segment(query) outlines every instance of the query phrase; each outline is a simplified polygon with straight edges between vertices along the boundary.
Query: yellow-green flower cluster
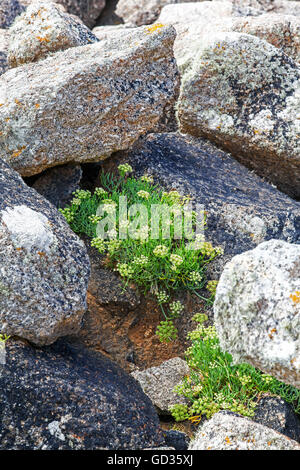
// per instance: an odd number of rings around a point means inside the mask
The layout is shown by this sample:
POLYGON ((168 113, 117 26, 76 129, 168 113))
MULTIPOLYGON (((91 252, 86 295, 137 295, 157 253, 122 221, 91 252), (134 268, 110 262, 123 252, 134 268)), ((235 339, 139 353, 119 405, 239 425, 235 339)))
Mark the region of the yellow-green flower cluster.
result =
POLYGON ((202 339, 203 341, 216 340, 218 339, 216 330, 215 326, 211 326, 205 327, 201 325, 199 325, 196 329, 188 333, 188 338, 192 340, 202 339))
POLYGON ((109 253, 109 254, 113 254, 118 251, 122 244, 122 241, 114 239, 111 240, 107 242, 106 241, 106 246, 109 253))
POLYGON ((135 257, 133 261, 133 264, 137 265, 142 267, 147 265, 149 261, 149 260, 148 256, 142 255, 141 256, 135 257))
POLYGON ((101 187, 97 187, 94 192, 97 196, 101 197, 105 195, 107 195, 107 191, 105 189, 101 187))
POLYGON ((95 247, 100 252, 98 253, 103 253, 105 251, 106 247, 106 245, 104 241, 101 237, 94 237, 91 242, 91 246, 95 247))
POLYGON ((183 421, 188 419, 190 416, 188 405, 178 404, 174 404, 171 409, 172 415, 176 421, 177 422, 183 421))
POLYGON ((170 303, 170 311, 172 318, 176 318, 183 312, 184 308, 183 304, 179 301, 172 301, 174 302, 170 303))
POLYGON ((202 324, 208 320, 208 316, 206 314, 200 313, 196 313, 192 318, 192 320, 198 323, 202 324))
POLYGON ((104 201, 103 202, 103 210, 108 214, 114 214, 116 209, 116 203, 114 201, 110 200, 106 200, 104 201))
POLYGON ((74 220, 74 214, 72 210, 73 209, 66 207, 68 208, 63 209, 59 209, 59 210, 69 224, 70 223, 74 220))
POLYGON ((170 299, 170 296, 167 294, 165 290, 160 291, 156 292, 156 296, 159 304, 167 303, 170 299))
POLYGON ((170 255, 171 269, 175 271, 178 269, 178 268, 183 262, 184 261, 182 257, 176 254, 172 254, 170 255))
POLYGON ((161 342, 163 342, 167 343, 172 341, 176 339, 177 337, 177 333, 178 333, 176 328, 171 320, 167 320, 165 321, 161 321, 157 328, 156 333, 158 336, 161 342))
POLYGON ((274 379, 271 375, 267 374, 262 374, 261 376, 263 380, 266 384, 268 384, 272 383, 272 382, 274 379))
POLYGON ((145 182, 149 184, 153 184, 154 181, 152 176, 146 175, 144 175, 140 178, 142 182, 145 182))
POLYGON ((245 386, 249 385, 252 381, 252 379, 250 375, 241 374, 238 370, 236 374, 240 382, 243 386, 245 386))
POLYGON ((207 282, 206 288, 214 297, 216 293, 217 284, 218 286, 218 281, 216 280, 212 280, 207 282))
POLYGON ((177 203, 181 201, 182 200, 182 196, 177 192, 179 191, 173 190, 175 191, 164 192, 162 193, 163 199, 164 200, 167 202, 172 203, 177 203))
POLYGON ((189 280, 194 283, 197 284, 195 283, 199 283, 201 282, 203 278, 200 272, 196 271, 192 271, 189 275, 189 280))
POLYGON ((117 270, 121 276, 129 279, 133 277, 134 273, 134 268, 133 268, 129 265, 126 263, 118 263, 116 271, 117 270))
POLYGON ((137 194, 140 198, 148 200, 150 196, 150 193, 144 190, 141 190, 137 192, 137 194))
POLYGON ((74 192, 73 193, 74 197, 82 200, 86 199, 89 199, 91 196, 91 192, 87 190, 79 190, 79 189, 74 192))
POLYGON ((158 257, 163 258, 168 255, 169 250, 167 246, 163 245, 159 245, 153 250, 153 254, 158 257))
POLYGON ((131 173, 133 170, 131 166, 127 163, 123 164, 120 164, 118 167, 119 173, 123 176, 128 173, 131 173))
POLYGON ((79 197, 74 197, 71 202, 71 204, 76 206, 80 206, 82 199, 78 198, 79 197))
POLYGON ((136 238, 140 240, 141 242, 145 242, 148 238, 148 234, 149 230, 147 226, 143 226, 138 230, 136 234, 136 238))
POLYGON ((96 224, 100 222, 101 219, 102 218, 96 215, 92 215, 87 218, 94 224, 96 224))

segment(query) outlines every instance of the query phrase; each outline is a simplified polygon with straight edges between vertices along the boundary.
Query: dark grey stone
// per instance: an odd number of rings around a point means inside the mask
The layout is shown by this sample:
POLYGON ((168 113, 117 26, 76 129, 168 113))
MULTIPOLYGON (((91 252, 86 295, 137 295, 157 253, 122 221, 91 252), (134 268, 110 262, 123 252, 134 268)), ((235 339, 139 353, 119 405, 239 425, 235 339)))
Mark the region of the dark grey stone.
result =
POLYGON ((173 430, 169 430, 164 433, 166 444, 168 446, 175 448, 175 450, 187 450, 190 440, 188 436, 184 433, 179 431, 173 430))
POLYGON ((71 165, 58 166, 47 170, 41 175, 38 178, 34 183, 32 187, 37 191, 55 206, 58 207, 63 207, 69 203, 73 192, 79 189, 79 185, 82 175, 82 171, 80 165, 71 165))
POLYGON ((57 450, 142 449, 146 447, 159 447, 165 445, 164 439, 154 407, 136 382, 119 367, 99 353, 91 351, 77 345, 70 345, 62 340, 49 347, 37 349, 19 341, 9 340, 6 344, 6 364, 0 367, 0 449, 11 450, 57 450))
POLYGON ((1 0, 0 7, 0 28, 7 29, 9 28, 17 16, 21 14, 24 10, 24 6, 20 4, 18 0, 1 0))
POLYGON ((279 397, 271 396, 263 396, 258 402, 253 420, 287 436, 296 441, 300 442, 300 418, 296 415, 292 406, 279 397))

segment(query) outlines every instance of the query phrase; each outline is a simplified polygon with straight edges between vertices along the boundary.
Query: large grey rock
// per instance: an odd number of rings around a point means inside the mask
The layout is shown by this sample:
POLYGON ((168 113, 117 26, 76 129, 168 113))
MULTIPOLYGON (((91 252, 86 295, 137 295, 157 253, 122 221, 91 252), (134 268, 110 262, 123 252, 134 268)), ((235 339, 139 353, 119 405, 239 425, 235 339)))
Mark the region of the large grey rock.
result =
POLYGON ((86 306, 86 295, 89 273, 89 260, 83 243, 69 228, 63 217, 57 212, 55 208, 36 192, 25 185, 19 175, 11 169, 4 162, 0 161, 0 326, 0 333, 19 336, 39 345, 52 344, 58 337, 78 332, 86 306))
POLYGON ((0 367, 0 418, 1 422, 0 433, 0 450, 12 450, 133 450, 165 445, 158 418, 153 406, 136 382, 119 367, 99 353, 93 352, 76 345, 70 345, 60 340, 52 346, 38 349, 18 341, 9 340, 6 344, 6 363, 0 367))
POLYGON ((205 137, 230 151, 239 161, 277 185, 279 189, 294 197, 300 197, 300 121, 299 117, 300 101, 299 87, 300 83, 300 66, 274 46, 254 36, 234 32, 210 35, 201 46, 191 67, 187 69, 183 76, 178 107, 178 116, 180 123, 180 130, 184 133, 205 137))
POLYGON ((0 75, 1 75, 7 71, 8 67, 7 57, 8 47, 8 35, 6 30, 2 29, 0 29, 0 75))
POLYGON ((115 150, 129 148, 139 136, 152 129, 163 115, 166 107, 170 107, 174 102, 178 87, 178 73, 173 53, 173 44, 176 34, 173 27, 169 26, 153 31, 143 27, 131 32, 121 32, 109 40, 86 46, 69 49, 37 63, 27 65, 10 70, 0 77, 0 156, 24 176, 29 176, 40 172, 49 167, 68 162, 98 161, 111 155, 115 150))
MULTIPOLYGON (((94 26, 97 19, 100 15, 105 6, 106 0, 56 0, 55 4, 56 3, 62 5, 66 9, 68 13, 75 15, 78 17, 90 28, 94 26)), ((41 0, 20 0, 23 6, 27 6, 41 0)), ((49 3, 53 0, 43 0, 44 3, 49 3)))
POLYGON ((147 137, 144 142, 136 146, 133 150, 122 155, 123 160, 129 162, 137 175, 152 174, 157 182, 168 189, 176 189, 182 194, 191 195, 196 203, 202 204, 207 213, 207 223, 204 237, 215 245, 221 245, 224 249, 224 256, 219 257, 208 267, 213 278, 217 278, 222 270, 225 263, 235 255, 255 247, 261 242, 274 238, 300 244, 300 204, 294 201, 252 173, 239 163, 229 154, 224 152, 205 140, 173 133, 167 134, 152 134, 147 137))
POLYGON ((175 357, 164 362, 156 367, 152 367, 143 371, 136 371, 131 374, 140 384, 145 394, 150 398, 152 402, 157 408, 159 413, 165 415, 171 414, 170 409, 173 405, 180 403, 186 403, 186 399, 177 395, 173 390, 175 386, 179 384, 183 380, 185 376, 189 375, 190 371, 186 361, 178 357, 175 357))
POLYGON ((218 284, 214 306, 215 323, 222 349, 230 352, 236 362, 248 362, 282 381, 300 388, 300 245, 292 244, 277 240, 271 240, 261 244, 253 250, 244 253, 233 258, 225 267, 218 284))
POLYGON ((174 45, 174 53, 180 72, 183 74, 187 68, 192 65, 199 52, 207 41, 207 37, 214 35, 217 32, 228 32, 233 31, 250 34, 258 37, 281 49, 289 56, 299 63, 300 59, 300 18, 292 15, 284 15, 267 13, 256 17, 236 17, 232 16, 232 6, 231 2, 223 1, 205 1, 200 3, 180 4, 170 4, 163 8, 159 17, 158 21, 164 24, 172 24, 176 29, 177 34, 174 45))
POLYGON ((199 429, 194 439, 189 446, 189 450, 300 450, 300 445, 296 442, 277 432, 271 429, 242 417, 226 412, 215 413, 211 420, 205 422, 199 429))
POLYGON ((21 14, 24 10, 23 6, 19 0, 1 0, 0 7, 0 28, 4 28, 5 29, 9 28, 17 16, 21 14))
POLYGON ((66 13, 54 3, 36 2, 29 6, 23 14, 18 17, 10 29, 8 61, 10 67, 15 67, 30 62, 34 62, 44 58, 51 53, 74 47, 93 43, 99 41, 86 26, 76 20, 70 15, 66 13))

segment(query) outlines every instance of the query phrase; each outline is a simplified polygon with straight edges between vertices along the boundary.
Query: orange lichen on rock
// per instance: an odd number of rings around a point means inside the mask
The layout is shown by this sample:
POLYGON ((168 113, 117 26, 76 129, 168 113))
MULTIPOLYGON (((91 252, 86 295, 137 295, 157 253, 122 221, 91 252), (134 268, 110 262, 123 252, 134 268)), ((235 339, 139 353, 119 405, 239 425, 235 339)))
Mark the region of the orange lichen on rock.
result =
POLYGON ((295 293, 294 294, 290 294, 290 297, 292 301, 296 304, 300 303, 300 291, 295 291, 295 293))

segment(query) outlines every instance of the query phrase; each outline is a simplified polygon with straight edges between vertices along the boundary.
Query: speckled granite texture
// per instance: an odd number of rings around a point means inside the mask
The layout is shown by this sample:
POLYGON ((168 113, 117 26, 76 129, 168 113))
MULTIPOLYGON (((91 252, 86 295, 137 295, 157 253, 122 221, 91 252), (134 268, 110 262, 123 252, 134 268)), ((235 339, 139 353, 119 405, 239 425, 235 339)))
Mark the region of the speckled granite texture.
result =
POLYGON ((257 37, 242 33, 232 32, 210 34, 200 42, 196 58, 183 75, 178 106, 178 115, 181 131, 192 135, 205 137, 232 153, 239 161, 270 181, 292 197, 300 198, 300 122, 299 118, 300 100, 299 88, 300 84, 300 66, 279 49, 257 37))
POLYGON ((116 365, 99 353, 95 353, 78 346, 71 346, 60 340, 52 346, 41 349, 36 349, 10 339, 6 346, 6 364, 0 367, 0 449, 86 450, 119 449, 135 450, 150 447, 159 447, 165 444, 156 413, 150 401, 144 394, 139 385, 116 365))
POLYGON ((58 337, 77 332, 81 325, 81 321, 86 308, 86 295, 89 276, 89 259, 83 242, 71 231, 64 218, 54 207, 34 190, 27 187, 19 175, 0 159, 0 327, 0 332, 25 338, 39 345, 52 344, 58 337))
POLYGON ((111 39, 90 45, 72 48, 55 54, 47 59, 10 70, 0 78, 0 156, 23 176, 30 176, 55 165, 69 162, 98 161, 107 157, 117 150, 129 148, 139 137, 153 129, 164 113, 166 107, 174 105, 178 87, 178 72, 173 53, 173 45, 176 33, 172 26, 155 29, 144 27, 131 31, 122 31, 111 39))
POLYGON ((62 10, 59 6, 52 3, 36 2, 27 8, 25 12, 16 19, 9 31, 10 36, 9 40, 8 63, 11 68, 27 63, 41 60, 51 53, 70 48, 98 42, 96 36, 84 25, 62 10))
POLYGON ((226 265, 218 283, 214 305, 214 321, 222 349, 229 352, 237 363, 247 362, 282 381, 300 389, 300 245, 286 243, 280 240, 272 240, 260 244, 256 248, 235 257, 226 265))

